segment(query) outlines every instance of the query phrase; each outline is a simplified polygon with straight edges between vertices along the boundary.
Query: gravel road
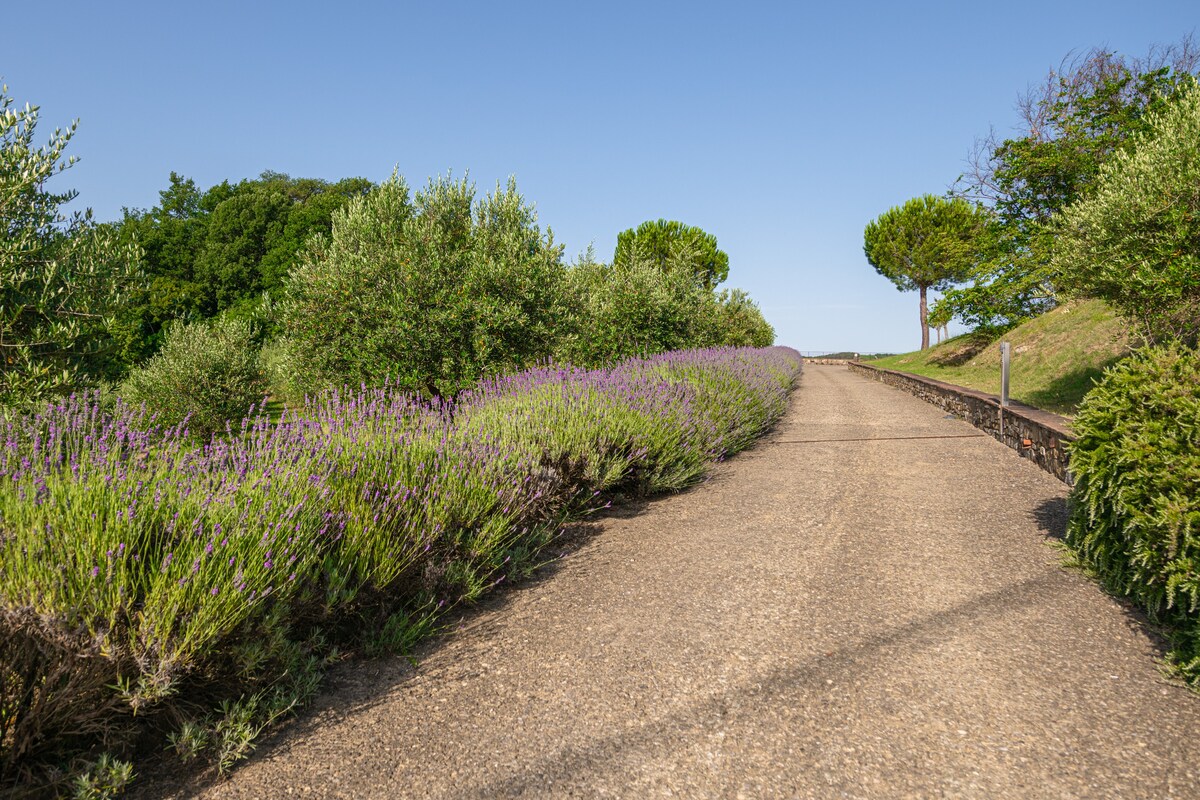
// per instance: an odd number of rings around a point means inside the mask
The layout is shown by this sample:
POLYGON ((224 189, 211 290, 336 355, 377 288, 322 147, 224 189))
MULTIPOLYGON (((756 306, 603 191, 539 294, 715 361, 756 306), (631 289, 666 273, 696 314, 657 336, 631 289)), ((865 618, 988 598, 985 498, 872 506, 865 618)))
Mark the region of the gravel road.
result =
POLYGON ((348 664, 310 712, 272 739, 229 780, 175 790, 174 795, 219 798, 781 797, 1200 798, 1200 698, 1160 674, 1161 645, 1140 618, 1077 572, 1062 568, 1052 543, 1065 524, 1065 486, 973 428, 906 394, 834 366, 808 366, 785 419, 766 441, 720 466, 704 486, 610 516, 572 554, 531 584, 504 592, 464 618, 457 632, 430 646, 415 669, 401 658, 348 664))

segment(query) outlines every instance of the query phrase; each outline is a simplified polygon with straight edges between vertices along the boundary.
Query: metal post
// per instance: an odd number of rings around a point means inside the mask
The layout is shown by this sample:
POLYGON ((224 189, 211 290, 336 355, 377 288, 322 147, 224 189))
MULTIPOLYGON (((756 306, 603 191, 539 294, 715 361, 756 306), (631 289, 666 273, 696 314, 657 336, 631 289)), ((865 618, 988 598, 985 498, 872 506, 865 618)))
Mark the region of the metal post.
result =
POLYGON ((1001 390, 999 416, 999 430, 1001 439, 1003 442, 1004 430, 1004 410, 1009 404, 1009 385, 1011 350, 1011 345, 1007 342, 1000 343, 1001 357, 1001 390))
POLYGON ((1006 407, 1009 405, 1009 386, 1011 347, 1009 342, 1002 342, 1000 346, 1001 352, 1001 406, 1006 407))

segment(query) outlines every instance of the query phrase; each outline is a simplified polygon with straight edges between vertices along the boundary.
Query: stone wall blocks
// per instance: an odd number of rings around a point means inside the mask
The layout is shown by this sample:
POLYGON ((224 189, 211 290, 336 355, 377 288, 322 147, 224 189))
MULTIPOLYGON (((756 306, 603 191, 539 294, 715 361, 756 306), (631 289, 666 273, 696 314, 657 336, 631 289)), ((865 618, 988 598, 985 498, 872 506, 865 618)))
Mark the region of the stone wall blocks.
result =
POLYGON ((963 419, 994 437, 1069 485, 1073 483, 1069 470, 1069 456, 1064 446, 1073 440, 1068 419, 1021 405, 1011 405, 1003 410, 1004 432, 1001 436, 999 400, 995 396, 905 373, 882 369, 858 362, 847 362, 847 367, 852 371, 904 390, 963 419))

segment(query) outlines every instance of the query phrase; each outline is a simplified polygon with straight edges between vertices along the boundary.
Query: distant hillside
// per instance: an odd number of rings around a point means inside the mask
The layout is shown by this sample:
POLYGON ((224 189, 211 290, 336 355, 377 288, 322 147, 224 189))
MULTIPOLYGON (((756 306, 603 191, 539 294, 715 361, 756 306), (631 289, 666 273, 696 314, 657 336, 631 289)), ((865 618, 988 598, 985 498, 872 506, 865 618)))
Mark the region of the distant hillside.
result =
POLYGON ((859 359, 864 360, 881 358, 892 355, 891 353, 881 353, 871 354, 848 351, 840 351, 838 352, 814 354, 807 357, 812 357, 828 359, 859 359))
POLYGON ((1009 391, 1015 400, 1069 417, 1105 367, 1119 361, 1129 350, 1128 326, 1102 301, 1088 301, 1065 305, 1032 320, 993 340, 973 334, 959 336, 926 350, 871 360, 873 365, 917 374, 995 394, 1000 392, 1000 341, 1011 342, 1013 350, 1009 391))

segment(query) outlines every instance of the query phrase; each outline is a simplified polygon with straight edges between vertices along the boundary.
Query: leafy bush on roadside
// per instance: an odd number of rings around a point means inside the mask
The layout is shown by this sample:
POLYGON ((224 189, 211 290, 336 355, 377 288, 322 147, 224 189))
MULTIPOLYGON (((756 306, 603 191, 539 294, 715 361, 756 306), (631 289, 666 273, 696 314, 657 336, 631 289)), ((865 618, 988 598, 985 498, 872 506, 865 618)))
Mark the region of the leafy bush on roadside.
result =
POLYGON ((114 331, 114 318, 129 291, 141 285, 141 251, 135 244, 119 242, 109 227, 95 224, 90 211, 66 215, 62 207, 76 197, 76 191, 50 192, 59 183, 51 178, 76 162, 63 154, 78 125, 55 130, 46 145, 39 147, 33 142, 40 112, 37 105, 17 106, 4 84, 0 82, 0 411, 24 409, 109 376, 105 361, 114 331))
POLYGON ((1178 630, 1174 660, 1189 681, 1200 681, 1200 354, 1173 346, 1139 351, 1110 371, 1085 399, 1072 425, 1078 437, 1070 449, 1071 469, 1075 479, 1067 541, 1110 590, 1133 600, 1153 616, 1174 626, 1178 630))
POLYGON ((187 421, 187 427, 195 435, 205 438, 225 429, 227 422, 239 423, 254 404, 262 401, 266 385, 259 363, 259 354, 251 324, 245 321, 220 318, 216 320, 174 325, 168 331, 161 351, 144 365, 133 370, 119 391, 128 403, 146 405, 165 425, 174 426, 187 421))
POLYGON ((739 347, 764 347, 771 346, 775 339, 774 329, 766 320, 758 306, 743 289, 722 290, 716 297, 716 343, 722 346, 739 347))

